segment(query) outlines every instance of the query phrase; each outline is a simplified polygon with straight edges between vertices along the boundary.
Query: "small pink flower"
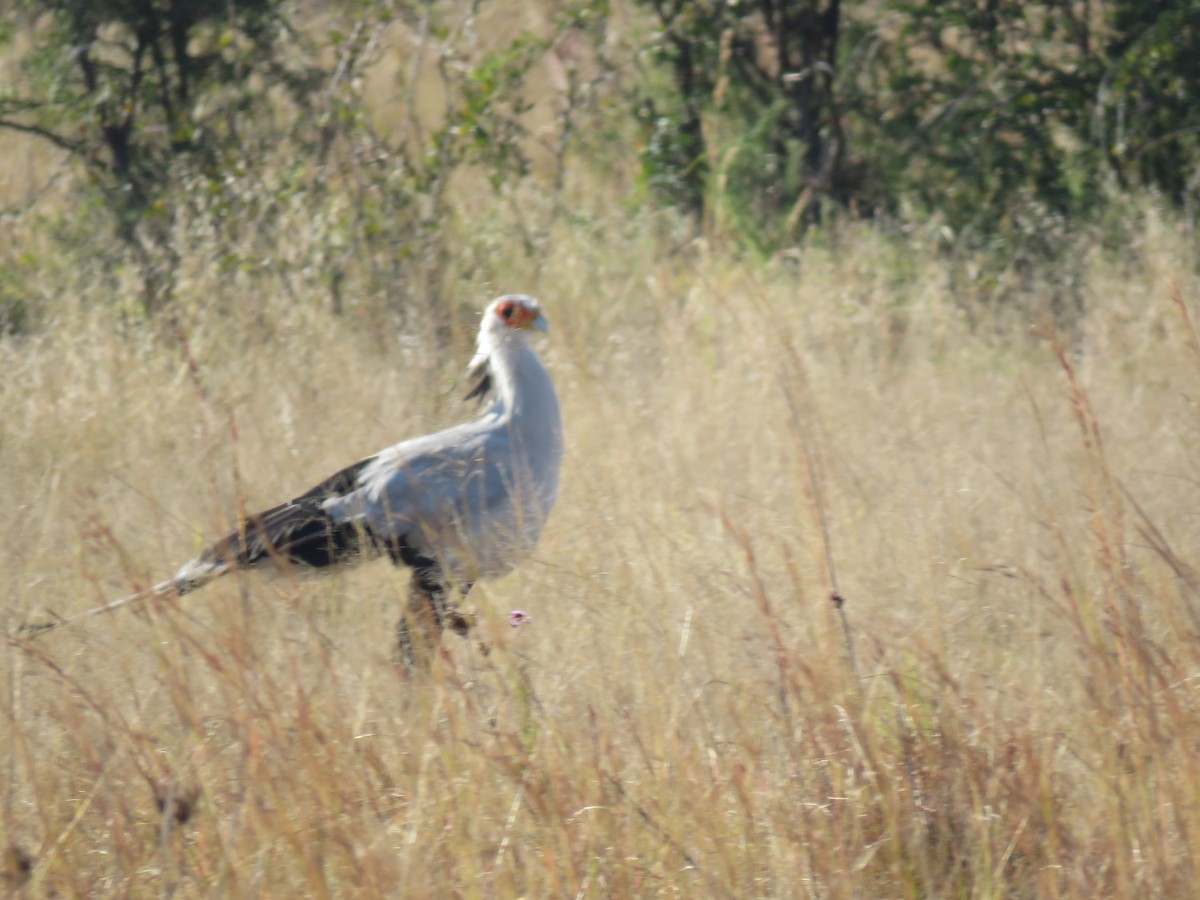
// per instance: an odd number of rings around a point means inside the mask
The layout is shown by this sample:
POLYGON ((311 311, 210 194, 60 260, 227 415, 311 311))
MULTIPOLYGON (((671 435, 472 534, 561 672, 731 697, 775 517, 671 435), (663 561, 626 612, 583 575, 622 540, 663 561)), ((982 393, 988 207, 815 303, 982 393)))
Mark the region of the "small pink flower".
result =
POLYGON ((510 613, 510 627, 517 628, 525 624, 532 622, 533 618, 531 615, 521 610, 512 610, 510 613))

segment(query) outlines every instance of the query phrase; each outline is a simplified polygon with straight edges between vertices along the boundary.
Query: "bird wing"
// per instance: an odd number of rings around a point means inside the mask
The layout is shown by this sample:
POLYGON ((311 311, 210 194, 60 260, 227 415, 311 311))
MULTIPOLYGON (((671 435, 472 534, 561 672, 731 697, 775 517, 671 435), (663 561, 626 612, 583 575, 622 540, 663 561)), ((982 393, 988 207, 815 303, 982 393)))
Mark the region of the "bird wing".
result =
POLYGON ((334 564, 368 549, 380 551, 400 545, 418 522, 426 530, 443 527, 454 516, 467 514, 453 493, 456 483, 460 490, 489 454, 481 449, 490 443, 493 459, 504 441, 488 436, 496 416, 486 413, 481 419, 397 444, 342 469, 295 498, 246 518, 239 527, 208 547, 190 566, 208 580, 214 567, 253 565, 268 559, 298 563, 318 568, 334 564))
POLYGON ((330 565, 360 551, 364 535, 350 523, 331 518, 322 503, 331 497, 343 496, 357 489, 359 474, 373 462, 374 457, 367 457, 339 471, 301 495, 269 509, 249 515, 238 527, 205 549, 185 570, 199 572, 207 581, 213 568, 251 565, 269 559, 320 567, 330 565))
MULTIPOLYGON (((376 455, 356 473, 358 487, 352 493, 327 499, 322 507, 336 520, 352 521, 384 543, 404 543, 425 556, 438 559, 490 552, 483 535, 516 527, 514 508, 519 505, 514 456, 506 422, 487 414, 479 420, 418 439, 403 442, 376 455)), ((480 562, 482 568, 494 570, 494 566, 480 562)))

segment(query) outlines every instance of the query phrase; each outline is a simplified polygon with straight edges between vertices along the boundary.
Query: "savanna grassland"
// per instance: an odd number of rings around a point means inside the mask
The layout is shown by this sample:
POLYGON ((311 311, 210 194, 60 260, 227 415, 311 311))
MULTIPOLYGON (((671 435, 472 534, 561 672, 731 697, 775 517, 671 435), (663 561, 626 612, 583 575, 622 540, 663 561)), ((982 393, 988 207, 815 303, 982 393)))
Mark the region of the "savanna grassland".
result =
MULTIPOLYGON (((353 302, 331 304, 326 281, 291 258, 317 228, 298 206, 254 272, 222 263, 220 226, 193 218, 171 318, 139 319, 133 280, 61 260, 38 218, 9 216, 0 230, 44 302, 35 327, 0 340, 0 565, 5 627, 80 611, 163 578, 247 510, 272 504, 384 445, 470 416, 458 398, 478 311, 493 294, 521 290, 541 297, 552 329, 537 345, 560 391, 568 441, 559 502, 534 556, 503 580, 479 585, 468 599, 490 651, 448 634, 430 674, 408 677, 391 664, 392 634, 407 580, 382 560, 324 579, 233 575, 182 601, 99 617, 35 641, 9 639, 0 669, 4 874, 9 889, 32 896, 826 897, 1187 896, 1200 880, 1200 348, 1196 242, 1189 223, 1147 201, 1131 203, 1118 248, 1081 224, 1066 262, 999 271, 1009 302, 989 305, 961 260, 948 260, 935 227, 899 233, 843 221, 768 259, 741 255, 713 224, 694 237, 674 216, 620 203, 624 169, 570 166, 563 192, 575 212, 551 220, 530 254, 517 201, 458 186, 457 237, 444 280, 449 325, 353 302), (1067 284, 1079 308, 1053 321, 1067 284), (533 619, 510 628, 513 608, 533 619)), ((8 204, 18 204, 59 165, 33 138, 6 135, 0 178, 8 204)), ((57 181, 37 201, 60 213, 73 196, 57 181)))

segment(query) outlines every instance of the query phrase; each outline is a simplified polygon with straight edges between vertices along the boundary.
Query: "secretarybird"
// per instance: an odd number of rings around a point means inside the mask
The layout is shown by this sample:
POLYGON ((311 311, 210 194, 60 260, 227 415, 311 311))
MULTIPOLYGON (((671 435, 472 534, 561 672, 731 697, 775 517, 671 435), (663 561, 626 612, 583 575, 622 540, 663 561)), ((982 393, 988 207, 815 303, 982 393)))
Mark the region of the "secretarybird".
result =
POLYGON ((476 579, 501 575, 514 567, 534 547, 556 497, 564 441, 559 406, 550 376, 526 339, 531 330, 547 331, 547 323, 537 299, 516 293, 495 298, 484 311, 468 376, 471 387, 466 399, 492 397, 477 420, 393 445, 344 469, 294 499, 247 518, 244 523, 179 569, 174 577, 147 590, 53 622, 26 625, 23 630, 31 636, 140 601, 183 596, 236 569, 270 565, 287 570, 323 569, 382 554, 412 570, 408 611, 398 625, 399 651, 408 664, 428 653, 445 626, 465 635, 471 621, 447 602, 451 590, 465 597, 476 579))

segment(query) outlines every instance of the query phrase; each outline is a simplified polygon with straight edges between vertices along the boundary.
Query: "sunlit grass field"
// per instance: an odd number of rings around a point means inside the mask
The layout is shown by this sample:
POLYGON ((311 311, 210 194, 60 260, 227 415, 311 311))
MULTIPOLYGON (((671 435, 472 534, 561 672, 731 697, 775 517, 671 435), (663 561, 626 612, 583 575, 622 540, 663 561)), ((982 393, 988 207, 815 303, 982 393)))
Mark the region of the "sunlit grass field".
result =
POLYGON ((971 326, 935 255, 909 244, 917 277, 895 284, 892 244, 865 227, 767 265, 748 265, 697 242, 672 257, 635 223, 610 221, 558 232, 540 268, 515 261, 503 283, 467 286, 449 344, 368 333, 301 297, 266 297, 191 317, 177 330, 122 330, 87 296, 43 333, 4 341, 0 457, 7 495, 1 522, 6 624, 78 611, 163 577, 247 508, 271 504, 379 446, 471 414, 456 398, 477 308, 499 290, 527 290, 543 298, 553 329, 540 346, 559 387, 569 434, 562 495, 539 549, 515 574, 472 593, 490 655, 450 634, 430 675, 406 680, 389 661, 406 579, 381 560, 327 579, 231 577, 180 603, 98 618, 32 643, 9 642, 3 663, 4 829, 13 881, 29 861, 29 895, 826 896, 1177 895, 1196 882, 1200 803, 1197 612, 1197 357, 1193 257, 1178 229, 1148 213, 1127 264, 1096 256, 1081 276, 1087 311, 1070 336, 1037 319, 1043 296, 971 326), (509 610, 527 611, 533 622, 511 630, 509 610), (845 621, 828 597, 836 583, 845 621))
MULTIPOLYGON (((220 264, 220 232, 194 226, 171 317, 141 319, 132 278, 76 268, 32 217, 0 219, 6 265, 21 265, 43 311, 29 333, 0 338, 0 564, 4 631, 118 598, 168 575, 247 511, 274 504, 378 448, 475 414, 459 397, 479 312, 494 294, 525 291, 541 298, 552 328, 536 345, 557 383, 568 437, 560 498, 536 553, 512 575, 472 591, 477 637, 446 636, 430 673, 409 678, 390 659, 408 577, 381 560, 322 579, 233 575, 184 600, 95 618, 37 640, 6 640, 0 682, 5 889, 31 896, 810 897, 1189 896, 1200 881, 1200 349, 1196 235, 1147 200, 1127 222, 1119 250, 1082 228, 1068 263, 986 275, 1011 281, 1003 292, 985 290, 932 226, 898 237, 880 226, 842 222, 770 260, 744 258, 717 232, 695 238, 671 216, 598 199, 608 189, 577 167, 566 189, 573 213, 550 220, 534 255, 520 239, 512 198, 465 201, 445 283, 447 310, 403 314, 351 298, 336 312, 320 273, 292 265, 288 247, 311 240, 299 211, 256 276, 220 264), (514 630, 511 609, 533 617, 514 630)), ((7 203, 54 170, 31 143, 16 141, 0 184, 7 203)), ((42 201, 58 209, 72 199, 57 182, 42 201)))

